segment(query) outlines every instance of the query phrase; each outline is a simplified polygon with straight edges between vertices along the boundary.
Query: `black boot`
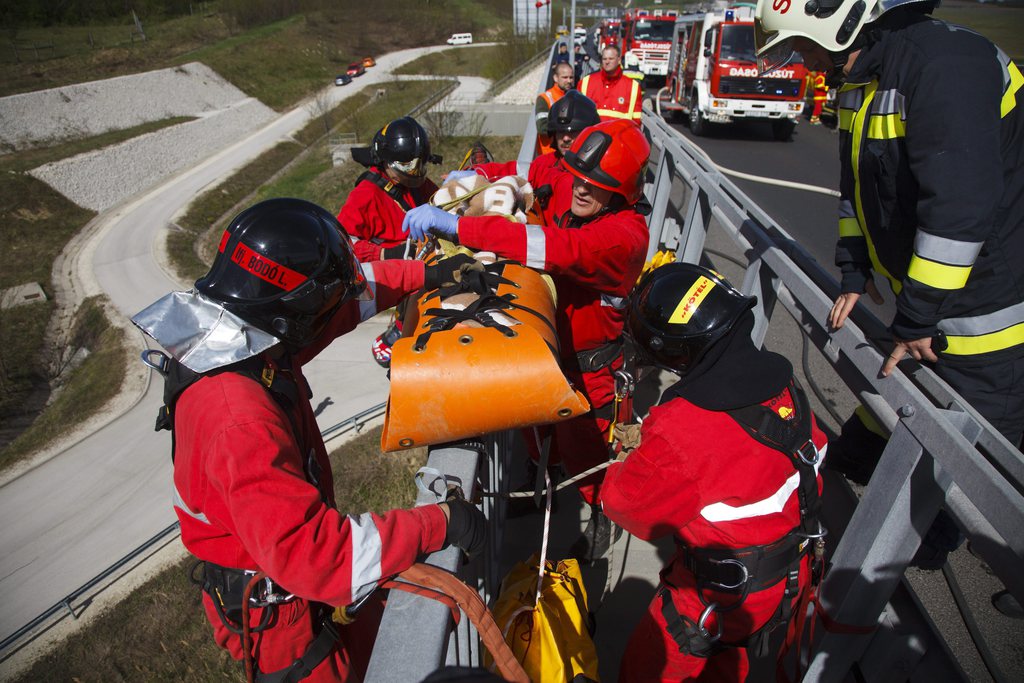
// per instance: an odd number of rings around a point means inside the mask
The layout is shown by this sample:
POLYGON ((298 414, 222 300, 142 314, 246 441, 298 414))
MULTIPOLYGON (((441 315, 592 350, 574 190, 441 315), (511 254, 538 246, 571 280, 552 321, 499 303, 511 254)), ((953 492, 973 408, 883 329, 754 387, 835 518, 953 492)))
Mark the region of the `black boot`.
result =
POLYGON ((569 550, 569 555, 584 564, 589 564, 605 556, 608 552, 612 544, 618 541, 622 534, 622 529, 613 523, 601 510, 600 506, 592 505, 590 518, 584 532, 572 545, 569 550))

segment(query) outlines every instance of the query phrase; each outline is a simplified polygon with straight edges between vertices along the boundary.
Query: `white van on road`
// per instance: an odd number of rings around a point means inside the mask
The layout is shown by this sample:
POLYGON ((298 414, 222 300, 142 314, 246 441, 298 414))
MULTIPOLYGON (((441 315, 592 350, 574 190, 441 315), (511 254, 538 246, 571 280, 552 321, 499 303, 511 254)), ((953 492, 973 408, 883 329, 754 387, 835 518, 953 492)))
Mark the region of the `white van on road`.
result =
POLYGON ((473 37, 471 33, 454 33, 446 42, 450 45, 459 45, 472 44, 473 40, 473 37))

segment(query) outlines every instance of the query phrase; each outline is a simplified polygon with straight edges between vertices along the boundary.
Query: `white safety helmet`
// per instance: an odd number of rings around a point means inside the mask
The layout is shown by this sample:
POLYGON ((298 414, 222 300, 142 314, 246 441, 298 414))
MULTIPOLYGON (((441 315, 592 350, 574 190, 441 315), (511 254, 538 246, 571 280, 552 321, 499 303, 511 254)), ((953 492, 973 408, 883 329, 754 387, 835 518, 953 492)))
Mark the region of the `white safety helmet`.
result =
POLYGON ((759 70, 762 75, 792 62, 794 54, 793 38, 802 37, 819 45, 832 54, 843 52, 849 48, 865 24, 875 21, 885 13, 899 6, 920 2, 934 3, 934 0, 757 0, 755 15, 755 43, 759 70))

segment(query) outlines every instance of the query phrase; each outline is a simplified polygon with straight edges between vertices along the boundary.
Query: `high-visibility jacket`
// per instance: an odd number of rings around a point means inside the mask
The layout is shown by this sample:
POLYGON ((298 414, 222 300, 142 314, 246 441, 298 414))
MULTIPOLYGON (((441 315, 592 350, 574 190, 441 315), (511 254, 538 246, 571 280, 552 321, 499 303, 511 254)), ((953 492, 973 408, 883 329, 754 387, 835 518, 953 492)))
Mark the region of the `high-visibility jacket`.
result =
MULTIPOLYGON (((310 604, 346 605, 370 592, 380 580, 408 568, 419 556, 437 550, 443 545, 447 522, 438 505, 378 514, 342 515, 335 507, 331 466, 309 400, 301 366, 336 338, 423 285, 423 263, 396 260, 363 266, 376 299, 365 302, 351 301, 341 307, 320 339, 277 371, 292 374, 299 392, 290 418, 260 382, 231 371, 204 377, 184 390, 174 408, 175 461, 174 466, 175 506, 184 545, 197 558, 235 569, 262 570, 284 590, 301 598, 283 606, 276 624, 255 636, 259 668, 266 673, 290 665, 308 646, 314 624, 310 604)), ((213 611, 208 595, 204 597, 216 640, 237 658, 242 655, 238 637, 230 633, 213 611)), ((344 652, 328 658, 307 681, 341 680, 348 660, 344 652)))
POLYGON ((923 15, 895 10, 882 17, 876 39, 863 48, 839 94, 841 193, 836 263, 842 270, 842 292, 863 292, 871 269, 887 277, 897 295, 893 334, 900 339, 912 340, 944 335, 948 346, 938 354, 944 361, 968 360, 981 354, 1018 354, 1024 352, 1024 271, 1019 264, 1024 245, 1024 76, 1002 51, 978 34, 923 15))
POLYGON ((540 206, 538 212, 542 219, 542 224, 554 226, 569 209, 571 204, 571 193, 564 191, 554 195, 554 189, 560 177, 567 174, 561 155, 556 152, 552 152, 536 157, 526 169, 523 164, 515 161, 507 162, 493 162, 476 166, 473 168, 491 182, 508 175, 516 175, 527 178, 536 193, 546 186, 552 193, 546 201, 546 206, 540 206))
POLYGON ((595 102, 601 120, 605 121, 625 118, 639 123, 642 117, 642 94, 639 83, 634 79, 624 76, 620 66, 610 76, 602 70, 583 77, 579 84, 579 91, 595 102))
POLYGON ((813 85, 814 93, 813 97, 815 101, 820 101, 824 102, 827 98, 828 88, 825 74, 820 72, 815 75, 813 85))
POLYGON ((565 91, 557 85, 553 86, 538 96, 536 101, 535 110, 535 118, 537 131, 538 135, 546 135, 548 115, 553 104, 565 95, 565 91))
MULTIPOLYGON (((351 240, 356 256, 360 262, 370 262, 380 260, 384 257, 383 250, 403 245, 408 237, 401 228, 406 211, 427 202, 438 187, 428 178, 421 187, 413 189, 399 185, 391 185, 398 198, 393 198, 374 182, 365 179, 358 182, 351 191, 336 216, 351 240)), ((372 167, 370 171, 386 178, 384 168, 372 167)))
MULTIPOLYGON (((799 474, 785 455, 755 440, 728 413, 700 408, 669 390, 641 425, 641 444, 622 462, 609 466, 601 494, 605 513, 629 532, 646 541, 671 536, 691 548, 742 548, 776 542, 800 526, 798 491, 799 474)), ((665 627, 660 597, 654 598, 627 646, 620 673, 621 681, 744 680, 748 668, 744 649, 731 647, 710 659, 683 655, 665 627)), ((783 599, 784 580, 774 586, 747 594, 740 608, 712 614, 705 626, 715 634, 721 622, 723 643, 741 642, 770 620, 783 599)), ((686 565, 679 549, 660 575, 678 613, 696 622, 705 608, 697 592, 695 578, 686 565)), ((793 401, 788 388, 762 404, 783 416, 793 415, 793 401)), ((704 590, 705 598, 725 606, 737 603, 737 595, 704 590)), ((826 449, 825 435, 814 424, 811 438, 822 455, 826 449)), ((809 580, 806 560, 801 565, 800 587, 809 580)))

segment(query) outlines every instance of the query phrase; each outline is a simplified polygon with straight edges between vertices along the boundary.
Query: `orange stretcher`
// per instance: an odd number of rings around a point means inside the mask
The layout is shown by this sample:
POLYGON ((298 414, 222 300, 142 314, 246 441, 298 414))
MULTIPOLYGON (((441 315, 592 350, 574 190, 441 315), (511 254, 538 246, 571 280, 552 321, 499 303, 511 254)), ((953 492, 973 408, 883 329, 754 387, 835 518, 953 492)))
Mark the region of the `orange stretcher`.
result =
POLYGON ((590 411, 590 406, 582 394, 571 386, 559 367, 553 291, 538 272, 508 260, 486 266, 495 287, 487 293, 434 291, 422 294, 414 306, 409 306, 403 326, 405 336, 392 347, 391 388, 382 436, 382 450, 386 452, 454 441, 500 431, 563 421, 590 411))

